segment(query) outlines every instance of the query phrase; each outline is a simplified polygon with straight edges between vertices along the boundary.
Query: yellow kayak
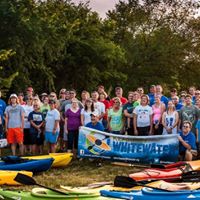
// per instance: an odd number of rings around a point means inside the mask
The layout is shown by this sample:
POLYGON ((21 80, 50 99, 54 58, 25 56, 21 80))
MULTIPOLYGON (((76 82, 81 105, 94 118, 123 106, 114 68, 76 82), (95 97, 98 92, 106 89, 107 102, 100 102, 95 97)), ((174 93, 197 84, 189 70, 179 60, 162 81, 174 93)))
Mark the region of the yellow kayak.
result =
POLYGON ((49 155, 45 155, 31 156, 27 156, 22 158, 29 159, 37 159, 35 160, 39 159, 52 158, 54 159, 52 166, 53 167, 57 168, 58 167, 64 167, 68 165, 71 161, 73 157, 73 154, 71 153, 50 153, 49 155))
MULTIPOLYGON (((61 186, 63 185, 59 186, 64 190, 71 193, 75 193, 90 194, 99 194, 100 196, 100 190, 108 190, 125 192, 136 191, 141 190, 142 188, 141 186, 137 186, 130 188, 116 187, 112 185, 106 185, 98 187, 93 188, 90 186, 83 187, 79 187, 61 186)), ((200 187, 200 183, 198 182, 179 183, 170 183, 160 180, 162 181, 157 181, 144 185, 146 186, 150 186, 164 189, 173 190, 171 191, 180 190, 194 190, 200 187)))
POLYGON ((200 170, 200 160, 196 160, 194 161, 187 161, 188 164, 190 164, 193 170, 200 170))
POLYGON ((14 180, 14 179, 18 173, 21 173, 26 175, 32 177, 33 173, 32 172, 24 171, 12 171, 0 170, 0 185, 19 185, 21 184, 15 181, 14 180))

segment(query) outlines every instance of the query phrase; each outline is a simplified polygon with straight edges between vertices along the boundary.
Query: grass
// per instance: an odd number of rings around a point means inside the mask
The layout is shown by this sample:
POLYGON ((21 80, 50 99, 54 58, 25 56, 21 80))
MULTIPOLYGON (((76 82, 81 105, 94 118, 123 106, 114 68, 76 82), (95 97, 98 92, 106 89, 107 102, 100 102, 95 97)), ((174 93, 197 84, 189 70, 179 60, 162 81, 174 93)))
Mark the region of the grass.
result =
MULTIPOLYGON (((101 167, 97 167, 95 163, 88 160, 89 159, 85 159, 81 161, 76 160, 72 161, 68 166, 62 169, 58 168, 53 168, 46 172, 41 173, 36 175, 33 177, 36 181, 37 183, 50 187, 55 188, 59 188, 60 186, 61 185, 77 187, 78 186, 85 186, 92 183, 96 182, 100 182, 111 181, 113 182, 116 175, 124 175, 126 176, 131 173, 142 170, 140 169, 142 168, 128 167, 112 165, 109 161, 105 161, 103 162, 101 167)), ((12 189, 16 189, 17 188, 21 190, 30 190, 35 186, 21 186, 17 187, 12 187, 12 189)))

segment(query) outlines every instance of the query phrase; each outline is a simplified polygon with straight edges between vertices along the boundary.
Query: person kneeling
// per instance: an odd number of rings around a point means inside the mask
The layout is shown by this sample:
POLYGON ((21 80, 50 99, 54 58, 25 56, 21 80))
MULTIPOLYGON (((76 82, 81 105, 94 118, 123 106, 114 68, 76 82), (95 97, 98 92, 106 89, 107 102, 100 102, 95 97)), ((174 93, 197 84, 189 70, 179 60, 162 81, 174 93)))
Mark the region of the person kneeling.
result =
POLYGON ((179 143, 179 152, 180 160, 190 161, 194 159, 195 156, 197 156, 197 151, 195 135, 191 132, 192 124, 188 121, 184 121, 183 123, 182 132, 181 130, 179 137, 178 135, 179 143))

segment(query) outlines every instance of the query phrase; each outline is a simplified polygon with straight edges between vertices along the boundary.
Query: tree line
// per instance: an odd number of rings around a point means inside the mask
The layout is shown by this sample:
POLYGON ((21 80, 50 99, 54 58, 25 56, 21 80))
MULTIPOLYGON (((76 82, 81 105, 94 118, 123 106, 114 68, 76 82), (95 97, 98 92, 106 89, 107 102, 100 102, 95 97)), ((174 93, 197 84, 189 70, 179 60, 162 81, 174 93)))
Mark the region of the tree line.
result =
POLYGON ((98 84, 102 84, 111 89, 117 85, 122 86, 126 91, 135 89, 138 85, 147 88, 151 84, 162 84, 165 88, 176 87, 179 89, 184 89, 192 85, 199 87, 200 65, 200 21, 199 12, 200 2, 191 0, 160 0, 156 1, 152 0, 136 0, 120 1, 113 10, 108 11, 106 19, 101 19, 97 13, 91 10, 88 3, 82 3, 75 5, 71 0, 19 0, 15 1, 11 0, 0 0, 0 75, 1 89, 8 91, 23 91, 27 85, 31 85, 39 92, 57 90, 63 87, 68 88, 75 88, 79 91, 86 89, 90 91, 94 89, 98 84))

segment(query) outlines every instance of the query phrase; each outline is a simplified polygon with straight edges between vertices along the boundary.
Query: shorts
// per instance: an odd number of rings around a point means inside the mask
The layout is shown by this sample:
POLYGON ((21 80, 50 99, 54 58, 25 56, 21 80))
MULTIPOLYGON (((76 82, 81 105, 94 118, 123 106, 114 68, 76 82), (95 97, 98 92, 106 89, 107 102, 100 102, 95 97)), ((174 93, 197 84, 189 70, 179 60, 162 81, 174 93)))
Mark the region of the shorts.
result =
POLYGON ((58 138, 59 132, 57 132, 54 134, 51 132, 47 132, 46 130, 45 135, 45 141, 49 143, 54 144, 56 143, 58 138))
POLYGON ((44 136, 42 132, 38 135, 38 132, 33 132, 31 133, 30 134, 30 142, 31 140, 30 144, 33 145, 39 145, 37 146, 42 145, 43 145, 44 141, 44 136))
POLYGON ((24 145, 30 145, 31 144, 30 133, 30 129, 24 129, 24 143, 23 141, 24 145))
POLYGON ((23 134, 23 130, 22 132, 21 128, 8 128, 7 136, 7 140, 9 144, 22 143, 23 143, 24 136, 23 134))

